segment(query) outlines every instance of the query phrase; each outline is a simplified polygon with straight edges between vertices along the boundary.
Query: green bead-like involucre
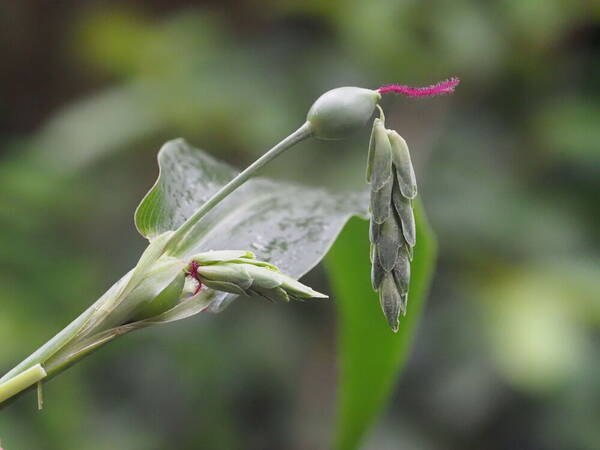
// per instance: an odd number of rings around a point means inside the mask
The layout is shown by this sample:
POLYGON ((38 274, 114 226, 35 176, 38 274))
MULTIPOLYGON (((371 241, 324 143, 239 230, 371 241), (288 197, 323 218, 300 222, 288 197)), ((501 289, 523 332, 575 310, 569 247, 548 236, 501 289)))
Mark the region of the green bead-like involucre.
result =
POLYGON ((314 103, 307 114, 307 119, 313 136, 319 139, 329 140, 342 139, 363 127, 368 123, 381 96, 376 90, 354 87, 341 87, 329 91, 320 96, 314 103))

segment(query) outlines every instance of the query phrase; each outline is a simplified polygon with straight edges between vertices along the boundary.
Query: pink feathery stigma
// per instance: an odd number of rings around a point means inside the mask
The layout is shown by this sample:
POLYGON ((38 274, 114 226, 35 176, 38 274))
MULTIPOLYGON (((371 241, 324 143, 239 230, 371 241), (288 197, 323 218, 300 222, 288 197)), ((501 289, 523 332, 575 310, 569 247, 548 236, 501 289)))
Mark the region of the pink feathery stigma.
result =
POLYGON ((461 81, 457 78, 454 77, 447 80, 425 87, 414 87, 403 85, 397 85, 395 84, 383 86, 378 89, 379 93, 383 94, 388 92, 392 92, 404 95, 408 97, 419 97, 443 95, 453 93, 455 88, 461 81))
POLYGON ((197 282, 197 286, 193 294, 194 295, 195 295, 200 291, 202 287, 202 283, 199 277, 198 272, 199 265, 197 261, 193 261, 190 263, 190 267, 188 271, 187 270, 187 275, 193 278, 197 282))

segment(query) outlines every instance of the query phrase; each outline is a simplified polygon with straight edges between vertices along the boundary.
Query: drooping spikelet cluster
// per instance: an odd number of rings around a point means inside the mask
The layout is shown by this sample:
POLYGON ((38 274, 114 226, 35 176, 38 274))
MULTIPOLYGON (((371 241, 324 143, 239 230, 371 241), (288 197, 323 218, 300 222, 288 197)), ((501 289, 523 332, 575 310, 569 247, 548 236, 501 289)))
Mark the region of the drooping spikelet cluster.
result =
POLYGON ((412 200, 417 194, 416 180, 408 148, 405 141, 396 131, 385 129, 384 116, 380 108, 380 118, 375 118, 370 141, 367 171, 367 180, 371 185, 371 210, 370 233, 372 270, 371 279, 373 288, 378 292, 381 306, 389 324, 396 333, 398 329, 400 312, 405 315, 408 297, 410 276, 410 265, 416 240, 416 231, 412 205, 412 200))

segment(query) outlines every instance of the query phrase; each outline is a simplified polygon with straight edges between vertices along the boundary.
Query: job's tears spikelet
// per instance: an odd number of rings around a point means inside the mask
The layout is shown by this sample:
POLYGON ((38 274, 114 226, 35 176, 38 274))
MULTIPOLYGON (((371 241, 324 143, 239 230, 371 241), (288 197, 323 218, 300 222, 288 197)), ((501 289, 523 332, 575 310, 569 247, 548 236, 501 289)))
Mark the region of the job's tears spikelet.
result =
POLYGON ((193 257, 187 272, 199 282, 212 289, 242 295, 255 295, 276 301, 302 300, 312 298, 326 298, 327 296, 316 291, 279 271, 274 265, 257 260, 250 251, 215 251, 199 254, 193 257))
POLYGON ((410 277, 410 265, 416 240, 416 229, 412 203, 417 194, 416 179, 407 143, 396 131, 386 129, 384 115, 378 103, 384 93, 395 93, 410 97, 422 97, 451 94, 459 83, 458 78, 452 78, 427 87, 415 87, 393 84, 374 90, 355 87, 342 87, 327 92, 317 99, 310 109, 307 118, 312 135, 319 139, 340 139, 361 128, 368 122, 377 106, 380 112, 379 117, 374 119, 369 146, 367 169, 367 182, 371 185, 370 218, 370 232, 372 273, 371 278, 373 288, 378 292, 381 306, 389 324, 394 331, 398 330, 400 313, 406 314, 410 277))
MULTIPOLYGON (((161 229, 168 220, 162 217, 160 226, 152 222, 168 208, 157 200, 157 183, 141 203, 136 213, 136 226, 150 242, 135 267, 118 280, 95 302, 61 331, 0 378, 0 404, 36 384, 40 393, 42 381, 55 375, 98 348, 131 331, 159 324, 181 320, 212 308, 215 303, 221 305, 222 296, 217 296, 214 291, 259 296, 272 300, 284 301, 326 297, 281 272, 271 264, 256 260, 252 253, 245 251, 211 251, 183 258, 184 251, 205 224, 203 218, 267 164, 288 149, 310 137, 328 140, 345 138, 369 122, 383 93, 393 92, 411 97, 433 96, 452 93, 459 80, 453 78, 428 87, 418 88, 402 85, 388 85, 375 90, 353 87, 344 87, 330 90, 317 99, 308 112, 306 122, 217 190, 175 229, 161 229)), ((370 209, 371 213, 370 232, 373 289, 377 290, 382 308, 393 330, 398 331, 400 312, 405 313, 408 299, 412 250, 416 243, 415 223, 411 202, 417 194, 416 180, 407 144, 395 131, 386 129, 382 108, 374 121, 369 147, 367 178, 371 188, 370 209)))
POLYGON ((415 224, 411 201, 417 194, 416 182, 407 147, 404 141, 395 131, 385 129, 384 117, 382 112, 380 118, 375 119, 370 144, 367 171, 367 180, 371 185, 371 216, 370 231, 372 274, 371 279, 373 288, 378 291, 381 306, 390 325, 395 332, 398 328, 398 318, 401 311, 405 315, 406 310, 410 277, 410 260, 416 240, 415 224))

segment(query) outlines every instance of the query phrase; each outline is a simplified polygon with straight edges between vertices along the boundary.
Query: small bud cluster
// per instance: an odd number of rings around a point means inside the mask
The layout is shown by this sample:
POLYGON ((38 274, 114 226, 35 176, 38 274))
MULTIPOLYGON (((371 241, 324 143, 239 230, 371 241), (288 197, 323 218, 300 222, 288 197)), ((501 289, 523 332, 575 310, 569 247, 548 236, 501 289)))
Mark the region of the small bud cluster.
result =
POLYGON ((416 231, 412 205, 412 200, 417 194, 416 180, 408 148, 405 141, 396 131, 385 129, 383 111, 381 117, 375 119, 370 141, 367 171, 367 180, 371 186, 371 211, 370 234, 372 271, 371 278, 373 288, 378 291, 382 310, 395 333, 398 329, 400 312, 406 313, 410 276, 410 263, 412 259, 412 250, 416 242, 416 231))
POLYGON ((316 291, 279 271, 277 267, 269 263, 256 260, 253 253, 245 251, 228 250, 224 251, 212 251, 195 255, 187 269, 187 273, 191 275, 208 288, 235 294, 251 296, 260 296, 275 301, 302 300, 312 298, 326 298, 327 296, 316 291))

